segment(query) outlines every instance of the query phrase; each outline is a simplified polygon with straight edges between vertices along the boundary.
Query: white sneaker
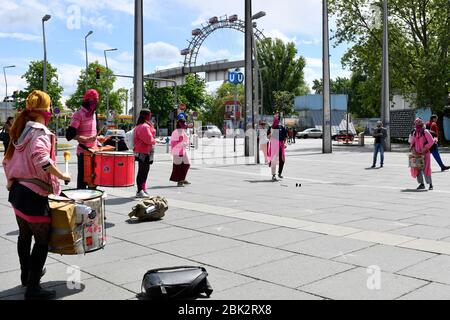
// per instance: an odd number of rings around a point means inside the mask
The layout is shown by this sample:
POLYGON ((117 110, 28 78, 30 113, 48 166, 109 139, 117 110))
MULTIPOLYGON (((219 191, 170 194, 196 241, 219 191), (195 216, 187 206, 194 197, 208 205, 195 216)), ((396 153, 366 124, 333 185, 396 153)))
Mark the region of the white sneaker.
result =
POLYGON ((145 197, 150 198, 150 196, 147 192, 146 190, 144 191, 145 197))
POLYGON ((144 198, 148 197, 148 193, 147 195, 146 192, 142 190, 141 191, 136 193, 136 198, 144 198))

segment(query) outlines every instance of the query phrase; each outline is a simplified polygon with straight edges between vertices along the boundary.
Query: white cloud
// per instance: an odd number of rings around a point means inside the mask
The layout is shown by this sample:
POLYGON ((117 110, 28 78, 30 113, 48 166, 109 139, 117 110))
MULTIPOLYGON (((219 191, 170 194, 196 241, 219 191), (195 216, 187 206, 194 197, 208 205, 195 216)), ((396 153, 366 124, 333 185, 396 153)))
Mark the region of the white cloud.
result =
POLYGON ((158 41, 158 42, 149 43, 144 46, 144 55, 145 59, 151 59, 164 60, 171 61, 180 59, 180 50, 176 47, 172 45, 165 42, 158 41))
POLYGON ((6 33, 0 32, 0 38, 8 38, 21 40, 26 41, 32 41, 37 42, 41 41, 41 37, 37 36, 37 35, 22 33, 14 33, 16 32, 10 33, 6 33))

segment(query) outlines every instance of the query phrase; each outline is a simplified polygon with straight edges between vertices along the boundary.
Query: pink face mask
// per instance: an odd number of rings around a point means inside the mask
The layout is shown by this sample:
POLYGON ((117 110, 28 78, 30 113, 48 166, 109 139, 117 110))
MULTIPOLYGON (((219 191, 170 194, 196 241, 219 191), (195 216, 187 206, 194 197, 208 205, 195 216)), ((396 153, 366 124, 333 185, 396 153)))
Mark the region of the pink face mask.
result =
POLYGON ((52 117, 52 113, 50 112, 46 112, 43 111, 39 112, 44 118, 45 125, 48 126, 49 123, 52 117))

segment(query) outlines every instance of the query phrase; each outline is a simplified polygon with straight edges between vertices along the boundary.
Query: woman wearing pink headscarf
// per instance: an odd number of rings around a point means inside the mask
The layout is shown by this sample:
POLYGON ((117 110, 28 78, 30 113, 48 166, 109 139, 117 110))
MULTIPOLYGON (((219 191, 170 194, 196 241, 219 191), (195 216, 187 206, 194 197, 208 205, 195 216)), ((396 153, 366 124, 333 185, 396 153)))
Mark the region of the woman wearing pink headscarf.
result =
POLYGON ((170 142, 172 151, 173 159, 173 168, 171 176, 169 181, 177 182, 177 187, 183 187, 191 183, 186 180, 187 173, 190 167, 190 161, 186 151, 186 149, 189 145, 189 138, 186 132, 187 127, 186 123, 186 119, 182 113, 178 117, 177 126, 176 130, 174 130, 171 136, 170 142))
POLYGON ((420 169, 419 168, 411 167, 411 174, 413 178, 417 178, 419 185, 417 190, 421 190, 425 189, 424 179, 423 176, 425 176, 425 180, 428 185, 429 183, 429 190, 433 190, 433 186, 432 182, 431 173, 430 148, 433 146, 434 142, 433 138, 430 132, 425 128, 423 120, 420 118, 415 119, 415 129, 411 133, 409 138, 410 148, 411 152, 415 155, 424 157, 424 167, 420 169))
POLYGON ((268 131, 268 137, 270 137, 268 148, 268 159, 272 174, 272 181, 277 181, 276 176, 276 168, 279 164, 278 172, 278 176, 281 180, 283 178, 282 173, 284 167, 285 159, 285 145, 287 138, 287 134, 286 130, 280 123, 278 115, 275 115, 274 120, 272 126, 268 131))

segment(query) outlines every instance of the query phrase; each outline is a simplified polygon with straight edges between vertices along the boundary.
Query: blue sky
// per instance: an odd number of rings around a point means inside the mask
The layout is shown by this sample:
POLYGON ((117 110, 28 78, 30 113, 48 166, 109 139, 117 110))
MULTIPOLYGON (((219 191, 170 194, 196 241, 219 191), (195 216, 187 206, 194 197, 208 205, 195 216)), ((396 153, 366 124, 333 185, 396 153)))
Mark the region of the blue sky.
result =
MULTIPOLYGON (((7 69, 8 93, 24 87, 25 83, 21 76, 26 70, 30 61, 43 59, 42 30, 41 18, 47 13, 53 17, 45 24, 46 30, 48 61, 58 68, 60 82, 64 88, 63 101, 75 91, 76 81, 80 71, 85 65, 84 36, 91 30, 95 31, 88 39, 88 51, 89 61, 97 60, 104 65, 103 49, 118 48, 117 52, 108 52, 108 65, 117 74, 133 74, 133 42, 134 0, 0 0, 0 66, 17 65, 12 69, 7 69)), ((144 0, 145 73, 150 73, 158 69, 179 66, 183 59, 178 51, 187 47, 191 31, 212 16, 218 16, 236 14, 243 19, 244 7, 244 0, 144 0)), ((305 78, 311 86, 313 79, 321 77, 322 42, 321 37, 321 0, 253 0, 253 13, 263 10, 268 14, 258 21, 258 27, 269 37, 278 37, 285 41, 294 41, 300 54, 306 58, 305 78)), ((200 49, 198 63, 224 59, 234 60, 243 59, 244 38, 242 33, 234 30, 220 30, 210 35, 200 49)), ((348 76, 349 72, 341 68, 340 60, 346 48, 342 46, 335 48, 331 47, 331 77, 348 76)), ((121 87, 132 88, 132 81, 125 79, 121 79, 116 82, 116 88, 121 87)), ((3 76, 0 85, 0 96, 5 95, 5 84, 3 76)), ((212 83, 207 86, 211 92, 219 83, 212 83)))

